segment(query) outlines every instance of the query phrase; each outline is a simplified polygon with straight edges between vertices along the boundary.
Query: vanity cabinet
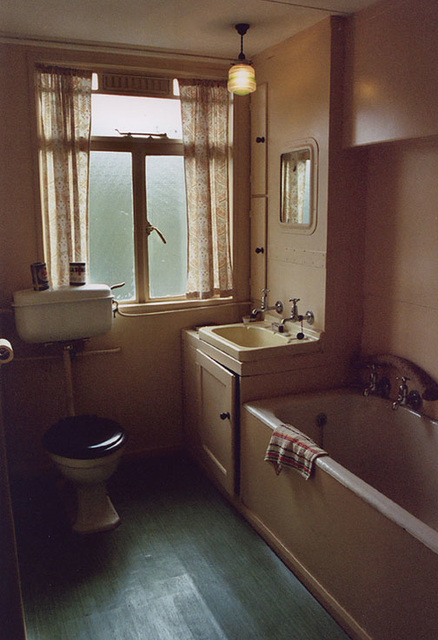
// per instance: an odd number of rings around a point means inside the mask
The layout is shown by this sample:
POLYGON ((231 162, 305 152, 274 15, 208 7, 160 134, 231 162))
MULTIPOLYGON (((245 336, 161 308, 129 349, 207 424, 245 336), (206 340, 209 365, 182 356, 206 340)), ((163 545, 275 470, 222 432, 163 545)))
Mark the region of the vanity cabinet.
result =
POLYGON ((240 474, 239 449, 241 408, 245 402, 286 394, 325 388, 342 383, 334 376, 332 362, 322 352, 296 353, 295 355, 241 362, 200 338, 196 329, 187 329, 182 332, 184 446, 199 463, 213 481, 231 497, 235 497, 239 494, 240 474))
POLYGON ((230 495, 235 494, 236 468, 236 430, 238 406, 237 402, 238 376, 234 373, 214 360, 196 347, 199 342, 195 332, 185 331, 183 342, 183 391, 185 443, 190 452, 198 461, 209 475, 230 495))

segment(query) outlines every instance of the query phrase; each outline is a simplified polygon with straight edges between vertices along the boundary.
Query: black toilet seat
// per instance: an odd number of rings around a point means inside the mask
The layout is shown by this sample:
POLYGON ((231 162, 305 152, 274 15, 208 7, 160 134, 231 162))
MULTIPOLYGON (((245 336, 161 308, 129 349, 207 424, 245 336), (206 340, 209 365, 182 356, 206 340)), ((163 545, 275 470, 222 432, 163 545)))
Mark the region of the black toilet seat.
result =
POLYGON ((100 458, 111 455, 123 446, 126 442, 128 437, 126 431, 115 421, 93 415, 84 415, 63 418, 47 430, 42 439, 43 445, 48 452, 60 456, 72 459, 91 459, 100 458))

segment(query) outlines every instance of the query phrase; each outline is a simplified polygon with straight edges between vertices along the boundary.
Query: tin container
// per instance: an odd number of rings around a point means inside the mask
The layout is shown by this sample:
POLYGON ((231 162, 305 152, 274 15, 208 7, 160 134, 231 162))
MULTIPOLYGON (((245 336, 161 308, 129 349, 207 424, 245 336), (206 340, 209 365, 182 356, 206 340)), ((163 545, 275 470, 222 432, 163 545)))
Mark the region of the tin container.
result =
POLYGON ((86 284, 86 262, 70 262, 70 286, 81 286, 86 284))
POLYGON ((32 276, 33 287, 35 291, 40 291, 45 290, 49 288, 47 269, 46 263, 40 262, 35 262, 30 265, 31 272, 32 276))

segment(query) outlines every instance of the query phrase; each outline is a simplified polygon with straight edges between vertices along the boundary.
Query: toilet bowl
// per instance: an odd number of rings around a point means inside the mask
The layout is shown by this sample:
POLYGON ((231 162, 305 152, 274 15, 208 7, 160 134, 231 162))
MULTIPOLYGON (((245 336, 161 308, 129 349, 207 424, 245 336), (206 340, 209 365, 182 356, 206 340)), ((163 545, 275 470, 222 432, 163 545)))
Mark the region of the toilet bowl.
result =
POLYGON ((70 482, 75 491, 75 507, 71 516, 73 530, 79 533, 92 533, 114 529, 120 522, 120 519, 107 493, 106 482, 116 469, 127 440, 127 433, 117 422, 91 415, 65 417, 47 430, 43 437, 43 446, 66 480, 70 482))

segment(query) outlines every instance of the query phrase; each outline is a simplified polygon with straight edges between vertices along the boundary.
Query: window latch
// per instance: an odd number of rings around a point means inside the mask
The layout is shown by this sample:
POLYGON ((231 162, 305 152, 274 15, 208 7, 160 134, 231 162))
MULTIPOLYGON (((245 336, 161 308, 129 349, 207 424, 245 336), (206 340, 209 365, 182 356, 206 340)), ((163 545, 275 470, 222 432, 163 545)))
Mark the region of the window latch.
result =
POLYGON ((154 231, 156 231, 159 236, 164 244, 168 243, 167 242, 165 237, 163 233, 156 227, 148 223, 145 229, 145 232, 148 237, 154 231))
POLYGON ((155 138, 162 139, 166 139, 168 138, 167 133, 159 133, 137 132, 123 132, 116 128, 115 131, 120 135, 124 137, 132 138, 133 137, 146 137, 150 139, 151 140, 155 138))

